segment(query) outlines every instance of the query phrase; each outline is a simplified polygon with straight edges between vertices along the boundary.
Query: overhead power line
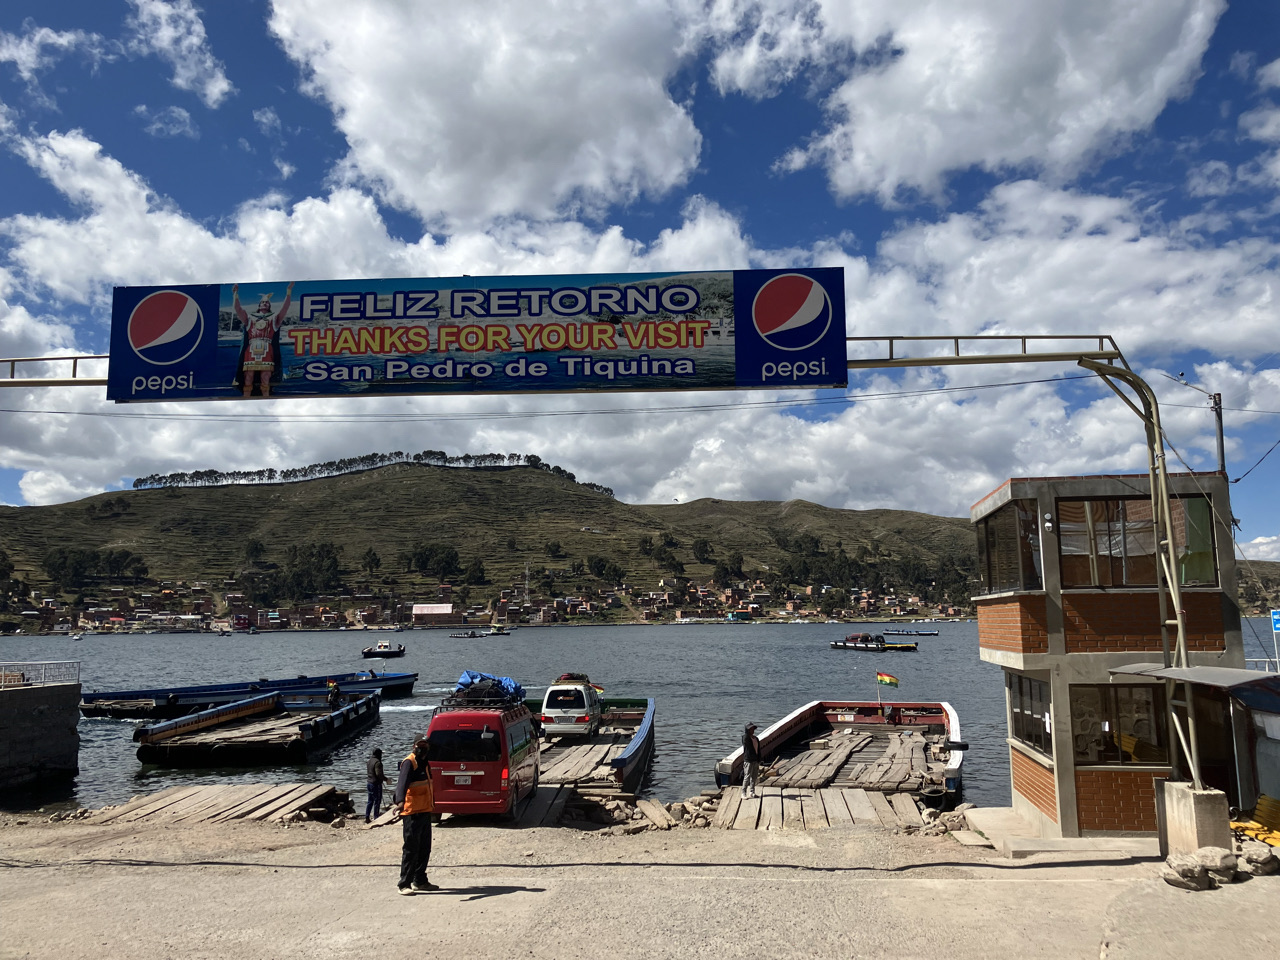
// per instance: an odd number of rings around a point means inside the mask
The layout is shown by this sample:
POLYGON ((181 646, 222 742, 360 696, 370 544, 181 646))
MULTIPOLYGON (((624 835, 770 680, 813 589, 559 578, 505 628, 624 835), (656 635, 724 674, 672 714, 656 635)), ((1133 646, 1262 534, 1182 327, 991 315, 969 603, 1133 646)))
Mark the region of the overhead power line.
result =
POLYGON ((1069 376, 993 383, 826 397, 655 406, 531 411, 482 411, 470 413, 426 413, 262 414, 234 413, 220 414, 150 413, 133 410, 119 411, 44 410, 0 408, 0 413, 168 421, 221 422, 261 422, 266 419, 282 422, 337 423, 458 422, 574 416, 599 416, 681 412, 692 413, 751 408, 783 408, 840 405, 846 406, 865 402, 956 393, 1076 380, 1095 379, 1089 375, 1069 376))

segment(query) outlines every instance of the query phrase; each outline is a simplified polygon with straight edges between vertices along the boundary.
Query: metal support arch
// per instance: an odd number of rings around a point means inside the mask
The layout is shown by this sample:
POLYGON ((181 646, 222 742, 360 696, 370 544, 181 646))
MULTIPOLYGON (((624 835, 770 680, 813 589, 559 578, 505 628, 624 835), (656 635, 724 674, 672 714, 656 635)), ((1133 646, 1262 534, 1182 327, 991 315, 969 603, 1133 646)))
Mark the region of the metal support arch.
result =
MULTIPOLYGON (((1172 523, 1166 457, 1157 398, 1150 385, 1131 369, 1110 335, 1028 336, 983 335, 966 337, 863 337, 846 339, 861 346, 884 345, 882 357, 848 360, 848 369, 900 368, 904 367, 1066 361, 1075 363, 1101 377, 1143 422, 1147 440, 1149 483, 1156 550, 1159 560, 1156 580, 1164 666, 1188 667, 1185 621, 1178 578, 1176 550, 1172 538, 1172 523), (1014 351, 965 353, 965 345, 974 344, 978 350, 1003 344, 1016 344, 1014 351), (925 348, 922 356, 901 356, 901 348, 915 344, 925 348), (1117 380, 1130 388, 1139 398, 1141 408, 1117 386, 1117 380), (1175 630, 1172 651, 1168 631, 1175 630), (1171 599, 1173 616, 1168 615, 1171 599)), ((1168 714, 1196 790, 1203 789, 1190 683, 1183 683, 1183 700, 1175 699, 1175 681, 1166 682, 1168 714), (1176 710, 1180 705, 1186 709, 1187 727, 1185 733, 1176 710)))

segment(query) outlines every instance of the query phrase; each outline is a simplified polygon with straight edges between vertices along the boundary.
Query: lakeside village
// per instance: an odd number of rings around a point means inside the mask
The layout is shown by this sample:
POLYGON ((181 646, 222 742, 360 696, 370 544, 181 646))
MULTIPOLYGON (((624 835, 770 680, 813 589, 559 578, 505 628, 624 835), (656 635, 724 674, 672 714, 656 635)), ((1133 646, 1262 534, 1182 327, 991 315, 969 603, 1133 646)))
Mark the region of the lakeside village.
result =
POLYGON ((850 622, 899 619, 935 619, 973 616, 961 606, 926 604, 921 598, 867 589, 851 592, 817 585, 780 593, 762 581, 742 582, 723 588, 696 585, 684 577, 660 579, 657 590, 639 591, 626 583, 576 596, 544 597, 529 592, 528 583, 513 584, 488 603, 468 604, 469 590, 441 582, 430 599, 420 595, 407 599, 357 588, 324 595, 288 607, 253 604, 233 580, 216 586, 204 581, 166 581, 154 586, 108 586, 92 594, 81 593, 78 604, 55 596, 26 597, 15 611, 20 617, 0 623, 5 632, 53 635, 89 633, 156 633, 350 629, 400 630, 475 625, 504 625, 708 622, 850 622))

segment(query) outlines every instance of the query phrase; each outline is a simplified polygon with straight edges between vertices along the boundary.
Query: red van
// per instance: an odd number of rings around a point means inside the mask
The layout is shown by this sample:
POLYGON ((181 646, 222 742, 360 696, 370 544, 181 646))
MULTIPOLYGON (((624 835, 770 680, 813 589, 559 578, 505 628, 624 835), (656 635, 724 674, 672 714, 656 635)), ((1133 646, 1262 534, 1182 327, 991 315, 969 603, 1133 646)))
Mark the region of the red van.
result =
POLYGON ((435 812, 456 814, 485 813, 513 816, 518 803, 536 791, 539 772, 539 745, 534 730, 532 714, 523 703, 488 701, 451 703, 446 701, 432 717, 426 734, 430 744, 429 760, 432 768, 435 812))

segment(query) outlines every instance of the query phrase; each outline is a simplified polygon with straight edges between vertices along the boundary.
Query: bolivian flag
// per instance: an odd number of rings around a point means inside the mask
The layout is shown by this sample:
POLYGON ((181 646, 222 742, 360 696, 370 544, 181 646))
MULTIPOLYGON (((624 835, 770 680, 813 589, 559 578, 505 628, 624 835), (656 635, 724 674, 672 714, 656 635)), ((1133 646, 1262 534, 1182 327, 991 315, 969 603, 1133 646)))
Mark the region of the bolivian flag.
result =
POLYGON ((889 673, 877 672, 876 677, 877 683, 895 687, 895 688, 899 686, 899 679, 889 673))

